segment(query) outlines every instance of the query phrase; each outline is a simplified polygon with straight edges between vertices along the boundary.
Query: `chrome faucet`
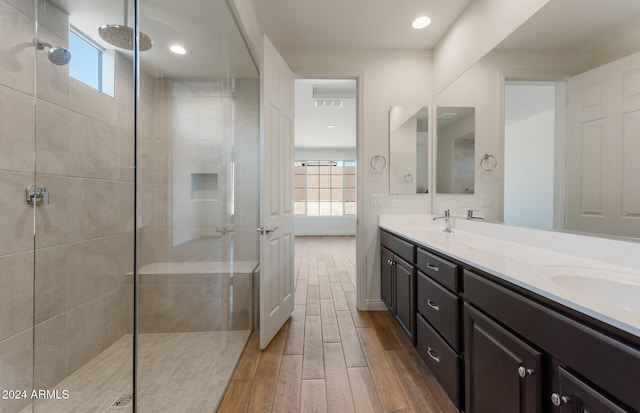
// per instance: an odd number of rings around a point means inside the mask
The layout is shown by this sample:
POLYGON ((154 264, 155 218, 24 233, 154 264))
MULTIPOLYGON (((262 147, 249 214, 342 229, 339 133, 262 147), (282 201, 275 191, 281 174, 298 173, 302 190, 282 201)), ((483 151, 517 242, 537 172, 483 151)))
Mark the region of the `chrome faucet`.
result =
POLYGON ((468 210, 467 211, 467 219, 469 220, 473 220, 475 219, 480 220, 484 220, 484 217, 476 216, 474 216, 474 212, 476 212, 476 210, 470 209, 468 210))
POLYGON ((452 233, 453 232, 451 228, 450 209, 449 211, 448 209, 444 211, 444 215, 442 216, 435 217, 434 216, 433 221, 435 221, 439 219, 444 219, 445 221, 445 228, 443 231, 448 233, 452 233))

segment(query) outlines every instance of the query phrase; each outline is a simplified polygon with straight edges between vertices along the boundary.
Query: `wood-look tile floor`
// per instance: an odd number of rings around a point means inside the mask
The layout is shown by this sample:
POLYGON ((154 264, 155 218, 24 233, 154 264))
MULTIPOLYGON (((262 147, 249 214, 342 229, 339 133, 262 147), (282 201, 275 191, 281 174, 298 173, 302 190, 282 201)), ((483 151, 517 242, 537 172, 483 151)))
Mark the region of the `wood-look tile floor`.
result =
POLYGON ((355 237, 296 237, 296 269, 297 278, 294 314, 264 351, 259 350, 259 333, 253 333, 241 357, 218 412, 367 412, 453 413, 457 411, 390 314, 386 312, 365 312, 356 310, 355 273, 355 237))

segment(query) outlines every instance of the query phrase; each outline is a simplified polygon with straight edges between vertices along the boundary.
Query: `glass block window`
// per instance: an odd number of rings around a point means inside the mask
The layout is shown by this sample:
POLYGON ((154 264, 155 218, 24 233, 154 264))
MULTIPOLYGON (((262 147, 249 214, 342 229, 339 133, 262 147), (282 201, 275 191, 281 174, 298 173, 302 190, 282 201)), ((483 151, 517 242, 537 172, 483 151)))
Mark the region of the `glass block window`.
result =
POLYGON ((356 210, 356 166, 355 161, 342 161, 325 160, 321 161, 294 161, 294 192, 295 197, 294 206, 295 214, 311 216, 330 216, 353 215, 356 210))

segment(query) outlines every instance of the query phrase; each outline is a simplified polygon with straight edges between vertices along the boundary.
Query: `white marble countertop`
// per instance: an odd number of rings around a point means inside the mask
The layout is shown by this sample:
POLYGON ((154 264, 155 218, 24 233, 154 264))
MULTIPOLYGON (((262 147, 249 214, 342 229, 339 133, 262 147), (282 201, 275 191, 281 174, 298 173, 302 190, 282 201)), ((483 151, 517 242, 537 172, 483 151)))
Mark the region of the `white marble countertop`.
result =
POLYGON ((428 247, 469 265, 625 331, 640 338, 640 243, 597 239, 590 237, 546 231, 505 226, 500 224, 480 223, 454 219, 454 233, 442 232, 443 226, 441 220, 434 223, 431 216, 405 216, 381 215, 379 225, 410 240, 428 247), (603 257, 603 248, 611 248, 611 260, 593 259, 592 256, 603 257), (625 257, 635 251, 635 255, 629 259, 625 257), (589 250, 598 248, 599 255, 589 250), (579 255, 573 251, 583 251, 579 255))

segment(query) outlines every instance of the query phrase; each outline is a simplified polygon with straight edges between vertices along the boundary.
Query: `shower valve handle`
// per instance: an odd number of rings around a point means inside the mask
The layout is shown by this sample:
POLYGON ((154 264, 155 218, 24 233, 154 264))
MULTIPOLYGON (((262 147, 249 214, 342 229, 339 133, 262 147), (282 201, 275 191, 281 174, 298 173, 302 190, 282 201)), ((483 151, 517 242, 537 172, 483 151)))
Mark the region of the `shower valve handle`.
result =
POLYGON ((45 205, 49 204, 49 194, 44 186, 40 185, 32 185, 26 188, 26 200, 27 204, 33 207, 40 205, 45 205))

